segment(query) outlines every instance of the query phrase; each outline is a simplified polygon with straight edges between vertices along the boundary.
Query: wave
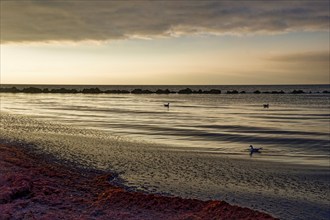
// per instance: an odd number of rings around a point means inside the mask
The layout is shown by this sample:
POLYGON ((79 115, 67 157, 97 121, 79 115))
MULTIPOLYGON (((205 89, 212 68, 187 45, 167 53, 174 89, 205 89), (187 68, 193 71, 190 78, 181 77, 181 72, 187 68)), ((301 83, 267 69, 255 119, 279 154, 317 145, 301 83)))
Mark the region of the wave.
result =
MULTIPOLYGON (((48 153, 71 163, 100 170, 110 170, 118 174, 123 183, 131 190, 180 196, 185 198, 214 199, 225 199, 233 203, 248 206, 252 205, 258 209, 265 209, 286 219, 293 219, 298 215, 302 216, 315 217, 311 210, 315 210, 316 204, 320 211, 319 215, 323 215, 328 208, 329 200, 324 191, 328 184, 328 158, 325 159, 325 167, 319 166, 298 166, 271 162, 271 157, 282 157, 275 159, 283 160, 283 156, 277 152, 273 152, 267 157, 267 161, 261 162, 254 157, 250 158, 245 151, 245 160, 234 154, 226 156, 222 154, 215 153, 212 149, 195 148, 190 150, 188 145, 184 148, 175 148, 165 144, 161 144, 115 135, 109 132, 68 125, 47 120, 36 119, 26 116, 10 114, 1 111, 0 118, 0 142, 9 142, 24 146, 28 144, 38 152, 48 153), (306 204, 301 209, 297 204, 306 204), (283 213, 286 208, 289 212, 283 213)), ((231 130, 240 129, 250 129, 248 126, 224 126, 223 129, 231 130)), ((187 134, 188 130, 182 129, 168 129, 171 134, 180 133, 187 134)), ((249 138, 226 133, 222 135, 230 139, 249 138)), ((199 133, 198 135, 203 137, 204 133, 199 133)), ((251 129, 259 130, 258 126, 251 129)), ((290 152, 296 157, 297 153, 290 152)), ((301 152, 303 157, 307 154, 301 152)), ((298 161, 302 158, 298 157, 298 161)))

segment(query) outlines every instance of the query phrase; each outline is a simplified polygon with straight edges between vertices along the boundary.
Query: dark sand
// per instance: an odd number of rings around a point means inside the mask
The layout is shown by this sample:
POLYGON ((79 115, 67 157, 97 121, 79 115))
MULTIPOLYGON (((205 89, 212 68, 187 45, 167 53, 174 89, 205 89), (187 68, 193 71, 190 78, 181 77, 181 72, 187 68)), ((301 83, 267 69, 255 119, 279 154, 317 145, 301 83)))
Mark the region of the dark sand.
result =
POLYGON ((184 199, 177 197, 169 197, 158 195, 146 194, 135 192, 130 192, 122 188, 110 184, 111 174, 98 171, 85 170, 70 166, 66 166, 49 157, 39 156, 22 147, 4 145, 0 145, 0 219, 121 219, 240 219, 274 219, 270 215, 249 209, 231 205, 223 201, 204 201, 193 199, 184 199))

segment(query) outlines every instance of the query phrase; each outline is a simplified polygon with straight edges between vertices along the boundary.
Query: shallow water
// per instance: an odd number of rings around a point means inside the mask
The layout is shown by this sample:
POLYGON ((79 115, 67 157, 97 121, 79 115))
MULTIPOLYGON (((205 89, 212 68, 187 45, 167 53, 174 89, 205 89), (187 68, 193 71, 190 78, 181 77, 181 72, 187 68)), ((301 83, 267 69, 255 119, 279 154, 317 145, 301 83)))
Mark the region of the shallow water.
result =
POLYGON ((179 196, 185 198, 195 198, 204 200, 217 199, 263 211, 284 219, 326 219, 329 215, 329 173, 327 167, 298 165, 260 161, 250 158, 246 160, 224 154, 217 154, 213 152, 202 152, 191 148, 179 147, 175 148, 164 144, 158 144, 109 134, 109 132, 92 129, 85 129, 46 120, 37 120, 30 117, 11 114, 2 112, 0 116, 0 143, 6 143, 25 146, 30 145, 37 154, 50 154, 61 159, 62 163, 74 164, 90 168, 94 168, 117 173, 118 177, 116 183, 126 186, 130 190, 179 196))
MULTIPOLYGON (((330 113, 329 95, 315 92, 326 90, 328 86, 255 86, 228 86, 223 88, 214 86, 206 87, 190 87, 196 89, 206 89, 217 88, 223 91, 234 89, 250 92, 258 89, 262 91, 291 91, 296 88, 314 92, 313 94, 302 94, 298 95, 288 94, 223 94, 219 95, 195 94, 188 95, 176 94, 165 95, 101 94, 96 95, 80 94, 17 94, 1 93, 1 111, 12 113, 32 116, 39 119, 73 125, 83 128, 91 128, 108 132, 114 134, 133 138, 137 141, 145 140, 173 147, 190 148, 191 151, 206 152, 240 158, 246 158, 250 157, 248 149, 249 144, 263 148, 262 154, 253 154, 253 159, 262 160, 274 160, 283 162, 329 166, 329 129, 330 113), (263 109, 264 103, 270 103, 270 109, 263 109), (170 108, 164 108, 163 103, 171 102, 170 108)), ((132 89, 135 87, 123 86, 115 89, 132 89)), ((173 87, 169 89, 176 91, 185 87, 173 87)), ((145 87, 144 89, 156 90, 157 87, 145 87)))
POLYGON ((217 199, 267 212, 284 219, 326 219, 329 215, 329 122, 329 95, 324 94, 280 95, 263 94, 217 95, 130 95, 101 94, 97 95, 77 94, 9 94, 1 93, 0 141, 26 145, 31 144, 38 150, 57 156, 64 160, 84 166, 119 173, 119 182, 133 190, 174 195, 186 198, 217 199), (247 148, 251 144, 263 148, 262 153, 250 156, 247 148), (170 110, 162 106, 165 102, 171 102, 170 110), (270 103, 270 109, 263 109, 262 103, 270 103), (280 163, 271 163, 272 159, 280 163))

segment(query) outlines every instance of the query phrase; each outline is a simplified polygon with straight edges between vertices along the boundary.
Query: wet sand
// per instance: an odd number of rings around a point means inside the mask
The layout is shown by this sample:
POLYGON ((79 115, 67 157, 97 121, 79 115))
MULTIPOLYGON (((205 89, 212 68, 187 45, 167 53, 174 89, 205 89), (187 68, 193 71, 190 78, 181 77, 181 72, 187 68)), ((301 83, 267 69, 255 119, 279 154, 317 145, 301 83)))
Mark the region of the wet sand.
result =
POLYGON ((193 199, 184 199, 177 197, 172 197, 136 192, 131 192, 121 187, 111 184, 110 180, 115 177, 110 173, 92 170, 88 170, 72 166, 64 165, 58 160, 49 155, 45 156, 37 155, 30 150, 21 146, 5 145, 0 145, 0 219, 115 219, 274 219, 270 215, 249 209, 231 205, 223 201, 204 201, 193 199))
MULTIPOLYGON (((186 199, 195 199, 203 201, 214 200, 225 201, 238 206, 245 207, 272 215, 282 219, 329 219, 329 166, 320 166, 288 163, 284 161, 280 163, 260 159, 267 153, 266 149, 261 155, 249 156, 247 150, 245 159, 235 156, 230 157, 216 152, 205 152, 189 147, 176 148, 112 135, 108 133, 90 129, 84 129, 16 115, 1 113, 0 115, 1 122, 0 131, 0 143, 10 146, 20 146, 17 150, 29 149, 29 156, 34 156, 32 162, 36 159, 58 166, 57 170, 73 170, 73 172, 88 176, 87 180, 95 178, 99 175, 109 174, 110 187, 118 186, 126 192, 137 192, 141 195, 150 194, 175 197, 186 199)), ((89 195, 83 197, 96 199, 95 194, 89 195)), ((61 177, 56 184, 55 189, 61 182, 61 177)), ((27 168, 26 173, 32 172, 27 168)), ((38 169, 45 169, 41 165, 38 169)))

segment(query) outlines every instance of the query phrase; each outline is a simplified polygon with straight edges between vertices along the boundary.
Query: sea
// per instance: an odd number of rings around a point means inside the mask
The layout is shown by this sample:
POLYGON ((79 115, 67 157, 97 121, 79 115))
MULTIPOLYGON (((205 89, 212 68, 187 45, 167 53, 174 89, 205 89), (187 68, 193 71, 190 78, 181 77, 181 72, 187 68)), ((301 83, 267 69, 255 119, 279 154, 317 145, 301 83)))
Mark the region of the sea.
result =
POLYGON ((132 91, 136 89, 155 91, 159 89, 166 89, 177 92, 187 88, 206 91, 213 89, 221 90, 222 94, 111 94, 102 93, 98 94, 12 93, 0 93, 0 143, 9 143, 32 147, 38 153, 44 153, 57 156, 63 162, 114 173, 114 177, 111 181, 129 190, 203 200, 216 199, 266 212, 282 219, 328 219, 329 211, 330 101, 329 84, 322 85, 216 85, 208 86, 184 85, 180 86, 106 85, 1 85, 2 88, 14 86, 19 89, 30 87, 54 89, 63 88, 81 90, 88 88, 98 88, 103 91, 108 90, 123 90, 132 91), (261 148, 259 153, 250 153, 250 145, 256 148, 261 148), (303 90, 303 94, 291 94, 295 90, 303 90), (272 91, 283 91, 285 94, 271 94, 272 91), (236 89, 239 94, 226 94, 236 89), (266 103, 270 108, 263 108, 266 103), (256 89, 262 93, 255 94, 256 89), (169 108, 163 105, 169 103, 169 108))
POLYGON ((63 88, 81 90, 85 88, 98 88, 102 90, 123 90, 146 89, 153 91, 160 89, 168 89, 176 92, 186 88, 206 90, 217 89, 221 90, 223 94, 57 94, 0 93, 1 103, 0 108, 1 112, 8 112, 13 114, 28 115, 36 119, 47 120, 89 129, 101 130, 113 135, 125 136, 138 141, 148 141, 176 148, 182 147, 186 150, 223 154, 232 157, 253 157, 257 160, 271 160, 289 163, 310 164, 322 166, 329 166, 329 160, 330 106, 329 102, 330 94, 322 91, 330 91, 330 85, 231 85, 223 86, 219 85, 205 86, 188 85, 178 86, 154 86, 128 85, 121 86, 91 85, 2 85, 2 87, 16 87, 20 89, 29 87, 46 88, 50 89, 63 88), (250 155, 249 145, 263 149, 262 154, 250 155), (287 94, 253 94, 257 90, 262 92, 283 91, 287 94), (231 90, 245 91, 245 94, 225 94, 231 90), (289 94, 294 90, 303 90, 305 94, 289 94), (165 107, 163 103, 170 103, 170 108, 165 107), (263 104, 269 104, 269 108, 264 108, 263 104))

